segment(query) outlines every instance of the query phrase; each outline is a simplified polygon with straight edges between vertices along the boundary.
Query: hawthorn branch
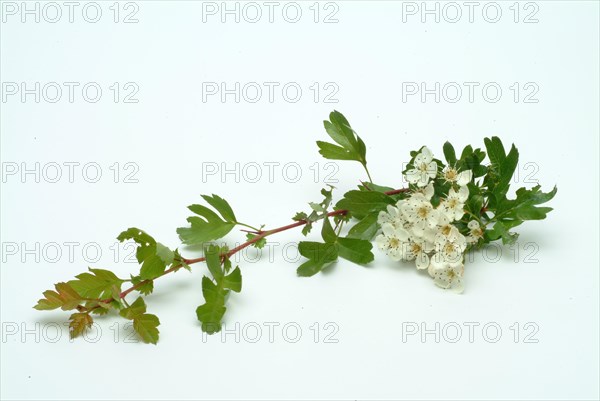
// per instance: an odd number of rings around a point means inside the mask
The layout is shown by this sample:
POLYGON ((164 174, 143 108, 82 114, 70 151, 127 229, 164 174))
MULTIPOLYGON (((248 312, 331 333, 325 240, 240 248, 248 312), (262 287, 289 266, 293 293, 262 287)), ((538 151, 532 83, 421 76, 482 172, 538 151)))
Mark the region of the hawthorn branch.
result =
MULTIPOLYGON (((229 258, 238 252, 268 236, 302 226, 308 224, 308 220, 301 220, 294 223, 269 230, 265 230, 257 231, 258 234, 251 239, 221 255, 221 258, 229 258)), ((178 264, 166 270, 160 275, 152 279, 144 280, 137 284, 123 291, 119 294, 119 298, 123 299, 130 293, 142 286, 161 277, 176 271, 182 267, 182 264, 178 264)), ((189 259, 183 258, 182 262, 188 265, 190 265, 205 261, 206 257, 198 257, 200 258, 189 259)), ((346 215, 348 210, 340 209, 328 213, 322 217, 330 217, 342 215, 346 215)), ((386 195, 395 195, 409 191, 408 187, 385 192, 386 195)), ((113 299, 112 298, 100 300, 100 302, 110 303, 113 299)))

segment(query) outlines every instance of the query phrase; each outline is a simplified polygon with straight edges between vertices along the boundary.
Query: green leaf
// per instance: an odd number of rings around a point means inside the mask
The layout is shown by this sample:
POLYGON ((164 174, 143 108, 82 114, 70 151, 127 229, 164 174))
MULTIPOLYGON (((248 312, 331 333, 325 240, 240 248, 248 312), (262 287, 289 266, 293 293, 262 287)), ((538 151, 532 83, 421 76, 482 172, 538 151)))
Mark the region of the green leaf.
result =
POLYGON ((339 201, 336 205, 336 209, 344 209, 349 210, 354 217, 361 219, 365 217, 366 215, 386 209, 388 205, 395 203, 393 198, 381 192, 352 190, 344 194, 344 198, 339 201))
POLYGON ((325 217, 323 220, 323 225, 321 233, 323 239, 326 243, 330 243, 334 242, 337 238, 337 236, 332 226, 329 218, 325 217))
POLYGON ((124 281, 116 276, 113 272, 106 270, 89 268, 90 273, 83 273, 76 276, 77 280, 72 280, 68 282, 71 288, 75 290, 82 298, 111 298, 112 288, 114 284, 120 289, 121 285, 124 281))
POLYGON ((45 298, 39 300, 37 305, 33 306, 36 310, 52 310, 60 307, 63 310, 71 310, 77 308, 83 300, 81 296, 67 283, 62 282, 55 284, 56 292, 51 290, 45 291, 43 294, 45 298))
POLYGON ((511 200, 505 199, 497 204, 497 215, 504 214, 512 210, 516 214, 519 208, 545 203, 553 199, 557 192, 557 188, 555 186, 552 191, 545 193, 541 191, 541 186, 538 185, 529 190, 523 187, 518 189, 516 192, 516 199, 511 200))
POLYGON ((490 240, 494 240, 502 238, 503 244, 514 244, 518 238, 518 234, 516 233, 509 232, 506 226, 501 222, 495 222, 492 230, 487 230, 486 235, 490 240))
POLYGON ((242 278, 240 269, 237 266, 232 272, 223 278, 223 282, 222 287, 238 293, 242 290, 242 278))
POLYGON ((136 257, 138 261, 142 266, 140 272, 140 277, 145 280, 153 279, 161 275, 165 270, 167 265, 171 265, 174 261, 175 253, 162 244, 155 241, 154 238, 138 228, 134 227, 122 232, 117 238, 119 241, 132 240, 139 244, 136 253, 136 257))
POLYGON ((487 152, 489 158, 492 164, 493 165, 498 168, 502 165, 506 157, 505 149, 499 137, 495 136, 491 138, 484 138, 484 142, 487 152))
POLYGON ((331 243, 324 243, 304 241, 299 243, 299 253, 303 256, 310 259, 298 267, 297 272, 298 275, 307 277, 315 274, 322 270, 325 267, 336 260, 338 255, 336 245, 331 243))
POLYGON ((372 250, 372 245, 370 241, 361 239, 339 237, 337 240, 337 251, 340 257, 358 264, 366 264, 374 260, 374 256, 371 250, 372 250))
POLYGON ((240 292, 242 288, 242 278, 240 269, 237 267, 227 275, 224 274, 231 268, 231 263, 227 257, 223 261, 223 266, 221 266, 221 256, 224 252, 222 248, 212 245, 205 251, 205 256, 208 268, 214 278, 214 282, 208 277, 204 276, 202 280, 202 287, 205 303, 197 308, 196 312, 198 320, 202 323, 202 330, 210 335, 221 330, 221 321, 226 311, 225 301, 229 291, 240 292))
POLYGON ((139 263, 142 263, 147 256, 151 254, 155 253, 156 246, 156 242, 153 237, 152 237, 142 230, 133 227, 121 232, 117 238, 121 242, 128 240, 132 240, 138 244, 138 247, 136 251, 136 257, 139 263))
POLYGON ((70 322, 69 327, 70 338, 72 339, 77 337, 82 334, 93 325, 93 319, 89 313, 74 313, 69 317, 70 322))
POLYGON ((521 220, 538 220, 545 219, 547 214, 548 213, 553 210, 551 207, 538 207, 531 205, 523 205, 515 210, 515 217, 521 220))
MULTIPOLYGON (((258 249, 263 249, 267 242, 267 238, 266 237, 262 237, 257 241, 252 244, 252 246, 258 249)), ((247 241, 250 241, 256 237, 256 235, 251 233, 247 233, 246 236, 247 241)))
POLYGON ((359 185, 359 190, 365 191, 366 190, 381 192, 386 192, 394 190, 394 188, 385 186, 378 185, 374 183, 368 182, 362 182, 360 186, 359 185))
POLYGON ((235 215, 231 207, 227 201, 217 195, 213 194, 212 197, 207 195, 201 195, 203 199, 219 212, 223 218, 227 221, 232 222, 237 222, 235 215))
POLYGON ((133 319, 133 327, 144 343, 149 343, 156 344, 159 338, 159 330, 156 328, 161 324, 157 316, 152 314, 143 314, 138 316, 133 319))
POLYGON ((174 252, 167 247, 161 244, 162 243, 157 243, 156 246, 156 254, 165 264, 166 265, 170 265, 173 263, 175 254, 174 253, 174 252))
POLYGON ((134 286, 136 286, 136 291, 137 291, 144 295, 148 295, 152 293, 154 288, 154 284, 152 280, 145 280, 143 279, 139 276, 131 276, 131 281, 134 286))
POLYGON ((140 277, 145 280, 150 280, 158 277, 163 274, 166 268, 165 262, 157 255, 153 255, 145 259, 140 270, 140 277))
POLYGON ((206 264, 213 277, 218 281, 223 277, 223 270, 221 266, 221 248, 215 245, 209 245, 205 251, 206 264))
POLYGON ((230 232, 237 223, 232 210, 228 203, 223 199, 215 195, 211 197, 203 194, 203 198, 221 214, 221 217, 206 206, 195 204, 188 207, 192 212, 198 215, 186 218, 192 227, 181 227, 176 230, 182 242, 189 245, 195 245, 200 244, 221 238, 230 232))
POLYGON ((202 330, 208 334, 213 334, 221 330, 221 321, 226 311, 226 307, 222 305, 215 303, 205 303, 196 309, 197 318, 201 323, 202 330))
POLYGON ((319 148, 319 152, 324 158, 332 160, 351 160, 360 161, 358 155, 354 152, 350 150, 344 148, 327 142, 321 141, 316 141, 317 145, 319 148))
POLYGON ((197 318, 201 322, 203 331, 209 334, 212 334, 221 330, 221 321, 226 311, 225 304, 225 299, 226 291, 207 277, 205 276, 202 281, 203 295, 205 299, 205 303, 196 309, 197 318))
POLYGON ((130 305, 129 307, 121 309, 118 314, 127 319, 132 320, 136 317, 146 313, 146 305, 142 297, 138 297, 135 302, 130 305))
POLYGON ((316 142, 319 148, 319 153, 324 157, 328 159, 339 160, 354 160, 359 162, 366 167, 366 146, 362 140, 351 127, 348 121, 342 114, 337 111, 333 111, 330 115, 329 121, 324 121, 324 126, 327 133, 338 145, 333 144, 321 141, 316 142))
POLYGON ((146 305, 142 297, 138 297, 135 302, 128 307, 123 309, 119 312, 122 317, 133 321, 133 327, 137 334, 139 335, 143 342, 148 343, 156 344, 159 338, 159 331, 157 328, 161 323, 156 315, 146 313, 146 305))
POLYGON ((506 157, 503 161, 500 166, 500 177, 494 191, 497 199, 504 196, 507 192, 512 178, 518 164, 519 154, 516 148, 513 143, 510 151, 506 157))
POLYGON ((349 230, 348 235, 349 238, 355 238, 367 240, 371 240, 376 234, 379 229, 379 225, 377 221, 379 212, 375 212, 365 216, 349 230))
POLYGON ((457 162, 454 146, 448 141, 444 143, 443 147, 443 151, 445 158, 448 163, 448 164, 453 165, 457 162))
POLYGON ((292 220, 297 221, 303 221, 307 219, 308 217, 308 215, 304 212, 297 212, 292 219, 292 220))

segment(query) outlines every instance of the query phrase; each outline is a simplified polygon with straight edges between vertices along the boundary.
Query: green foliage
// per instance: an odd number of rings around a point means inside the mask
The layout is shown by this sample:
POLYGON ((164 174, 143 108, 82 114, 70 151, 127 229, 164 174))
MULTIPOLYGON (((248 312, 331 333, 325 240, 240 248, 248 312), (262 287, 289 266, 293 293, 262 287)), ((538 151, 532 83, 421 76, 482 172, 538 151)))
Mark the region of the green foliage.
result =
POLYGON ((228 234, 233 228, 238 223, 230 206, 223 198, 213 194, 212 197, 207 195, 202 195, 203 199, 213 207, 219 214, 205 206, 197 204, 191 205, 187 208, 198 216, 189 216, 186 220, 190 223, 190 227, 181 227, 176 230, 180 238, 183 243, 189 245, 198 245, 221 238, 228 234))
POLYGON ((227 297, 230 291, 240 292, 242 288, 242 278, 240 269, 237 267, 227 275, 231 263, 221 262, 223 253, 221 248, 212 244, 206 249, 205 254, 206 262, 208 269, 212 276, 212 280, 208 276, 204 276, 202 280, 202 290, 205 302, 196 309, 196 314, 198 319, 201 323, 202 330, 209 334, 213 334, 221 330, 221 322, 227 309, 225 305, 227 297))
POLYGON ((313 223, 324 218, 330 205, 332 201, 332 194, 333 186, 329 185, 329 189, 321 188, 321 194, 325 197, 320 203, 308 202, 312 210, 309 214, 302 212, 298 212, 293 218, 294 221, 302 221, 306 222, 306 223, 302 230, 302 233, 305 237, 311 231, 313 223))
POLYGON ((83 313, 75 313, 70 316, 69 321, 70 321, 69 326, 69 331, 71 339, 75 338, 81 335, 88 329, 93 325, 93 319, 88 312, 83 313))
POLYGON ((43 294, 45 298, 39 300, 37 304, 33 307, 38 310, 51 310, 59 308, 65 311, 75 309, 80 305, 83 299, 68 283, 63 282, 55 284, 56 291, 49 290, 44 292, 43 294))
MULTIPOLYGON (((189 226, 177 228, 177 232, 184 245, 203 245, 204 257, 194 259, 183 258, 178 249, 172 250, 138 228, 128 228, 117 237, 120 242, 130 240, 136 243, 136 256, 141 268, 124 280, 109 270, 92 268, 69 281, 56 283, 54 290, 45 291, 34 308, 38 310, 74 310, 69 319, 70 337, 78 337, 93 325, 92 314, 101 315, 115 311, 132 322, 134 330, 145 343, 156 344, 159 338, 159 318, 146 312, 146 304, 141 295, 130 305, 126 298, 136 291, 144 297, 153 293, 155 279, 165 274, 183 269, 191 270, 191 264, 205 260, 208 272, 202 279, 203 304, 197 307, 196 314, 204 332, 212 334, 221 330, 229 296, 242 291, 242 276, 239 267, 233 268, 230 256, 249 245, 261 249, 266 245, 267 236, 303 225, 302 232, 306 237, 317 222, 322 221, 321 241, 301 241, 298 246, 299 252, 306 260, 296 269, 299 276, 313 276, 341 258, 363 266, 374 260, 371 241, 380 230, 378 217, 384 211, 383 217, 395 218, 393 207, 418 191, 425 192, 417 176, 426 170, 433 170, 429 176, 434 189, 428 207, 448 206, 449 195, 465 185, 468 189, 468 199, 460 198, 458 209, 450 209, 451 222, 466 239, 470 235, 469 246, 477 247, 492 241, 500 240, 505 244, 513 244, 519 235, 511 230, 528 220, 543 220, 553 208, 541 205, 553 199, 557 192, 556 187, 544 193, 539 186, 517 189, 514 197, 510 196, 510 184, 519 161, 519 153, 514 144, 507 150, 498 137, 484 138, 485 150, 468 145, 459 153, 449 141, 443 144, 444 161, 435 159, 415 159, 425 147, 410 152, 411 159, 403 172, 394 152, 394 159, 389 162, 396 171, 393 179, 400 183, 401 175, 421 162, 420 171, 412 172, 411 185, 401 190, 371 182, 361 182, 357 189, 346 192, 333 208, 333 186, 321 190, 322 202, 309 202, 310 210, 297 213, 293 218, 297 223, 270 230, 256 228, 238 221, 229 203, 217 195, 201 195, 207 205, 193 204, 187 208, 195 214, 187 218, 189 226), (252 229, 246 236, 246 243, 231 250, 224 244, 217 245, 211 242, 224 238, 237 224, 252 229), (122 292, 122 286, 128 281, 132 286, 122 292)), ((366 146, 341 113, 334 111, 324 123, 325 130, 334 143, 318 141, 319 153, 327 159, 358 161, 367 171, 366 146)), ((439 224, 438 229, 448 228, 439 224)), ((399 221, 409 229, 405 221, 399 221)))
POLYGON ((322 270, 341 257, 352 262, 359 264, 366 264, 372 261, 374 257, 371 251, 372 247, 371 241, 357 238, 340 237, 332 226, 328 217, 323 218, 323 225, 321 233, 324 243, 309 241, 303 241, 299 243, 299 253, 303 256, 308 259, 297 268, 297 275, 306 277, 314 275, 322 270))
POLYGON ((373 214, 386 209, 388 205, 395 204, 395 199, 384 193, 373 191, 368 191, 352 190, 345 193, 343 198, 337 202, 335 209, 339 209, 348 210, 353 217, 360 219, 362 219, 368 215, 373 214))
POLYGON ((110 298, 114 292, 120 293, 121 284, 125 281, 118 278, 113 272, 106 270, 89 268, 90 273, 83 273, 76 276, 77 280, 72 280, 67 283, 83 298, 110 298))
MULTIPOLYGON (((267 238, 263 237, 258 240, 252 243, 252 246, 258 249, 263 249, 267 242, 267 238)), ((249 232, 246 236, 247 241, 252 241, 257 235, 250 233, 249 232)))
POLYGON ((346 118, 340 112, 334 111, 330 115, 329 121, 324 121, 324 126, 327 133, 337 144, 337 145, 321 141, 317 141, 319 152, 324 158, 335 160, 354 160, 359 162, 366 167, 366 146, 362 140, 351 127, 346 118))
POLYGON ((156 315, 146 313, 146 305, 142 297, 138 297, 135 302, 128 307, 123 309, 119 312, 122 317, 133 321, 133 327, 135 331, 139 336, 143 342, 148 343, 156 344, 159 338, 159 331, 157 328, 161 323, 156 315))
POLYGON ((122 233, 116 238, 121 242, 128 240, 132 240, 138 244, 136 251, 136 257, 141 266, 139 277, 145 280, 151 280, 163 274, 167 266, 173 264, 175 253, 165 246, 155 241, 154 238, 138 228, 130 228, 122 233))

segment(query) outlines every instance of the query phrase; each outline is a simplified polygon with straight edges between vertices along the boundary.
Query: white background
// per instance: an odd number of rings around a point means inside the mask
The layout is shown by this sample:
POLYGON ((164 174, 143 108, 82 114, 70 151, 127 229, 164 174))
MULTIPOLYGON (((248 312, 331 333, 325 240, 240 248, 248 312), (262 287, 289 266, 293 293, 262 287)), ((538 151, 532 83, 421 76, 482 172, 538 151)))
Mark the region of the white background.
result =
MULTIPOLYGON (((441 18, 409 14, 411 4, 391 1, 321 3, 316 24, 313 2, 301 3, 302 15, 297 24, 285 20, 281 2, 269 23, 268 8, 259 2, 263 19, 251 24, 254 14, 226 16, 202 14, 210 6, 199 1, 138 1, 132 5, 119 4, 119 23, 114 22, 113 2, 99 2, 103 16, 94 24, 82 17, 83 1, 75 11, 72 24, 61 1, 62 19, 51 24, 55 11, 48 8, 37 23, 34 15, 10 14, 3 0, 1 34, 1 157, 3 165, 1 204, 2 267, 1 272, 1 398, 28 399, 447 398, 598 399, 598 385, 598 267, 599 4, 594 1, 544 1, 517 4, 517 23, 513 2, 497 2, 502 18, 493 24, 494 10, 479 2, 470 23, 467 6, 459 2, 462 18, 453 24, 454 10, 439 3, 441 18), (100 318, 89 338, 70 342, 65 327, 57 334, 56 326, 68 320, 68 311, 37 312, 32 307, 43 291, 91 266, 112 269, 124 277, 138 268, 123 260, 128 252, 121 246, 115 263, 114 242, 119 231, 136 225, 173 248, 180 245, 174 228, 185 225, 186 205, 199 202, 201 193, 217 193, 229 200, 241 221, 273 227, 289 223, 292 215, 317 199, 326 174, 335 170, 337 197, 366 177, 357 164, 341 162, 329 166, 318 154, 314 141, 326 138, 322 122, 334 108, 344 113, 367 144, 370 169, 377 183, 402 187, 401 169, 409 151, 425 144, 440 156, 443 141, 483 146, 483 137, 497 135, 520 148, 521 160, 516 187, 539 181, 545 191, 559 185, 548 220, 523 224, 517 248, 493 247, 486 253, 476 253, 466 267, 466 291, 461 295, 443 291, 412 267, 391 262, 377 252, 376 261, 366 268, 340 261, 327 272, 308 279, 295 277, 296 262, 284 259, 282 245, 302 238, 296 230, 272 238, 280 245, 260 261, 240 260, 244 291, 230 298, 225 323, 230 334, 203 338, 194 310, 201 302, 202 265, 159 280, 154 295, 147 297, 148 311, 159 316, 161 337, 157 346, 126 342, 128 330, 116 330, 117 317, 100 318), (280 83, 272 103, 266 91, 258 102, 202 95, 205 82, 280 83), (6 83, 25 83, 31 88, 51 82, 78 82, 71 104, 65 86, 61 100, 50 104, 51 92, 35 103, 34 95, 8 95, 6 83), (405 83, 459 83, 465 91, 458 102, 415 95, 402 100, 405 83), (110 86, 118 81, 123 97, 128 81, 137 85, 136 103, 115 102, 110 86), (239 184, 234 174, 203 176, 208 162, 231 169, 241 162, 239 184), (104 91, 95 104, 82 98, 81 86, 95 81, 104 91), (283 97, 280 89, 290 81, 302 87, 302 97, 295 103, 283 97), (499 84, 503 94, 495 104, 481 95, 485 83, 499 84), (15 165, 32 169, 40 162, 40 177, 5 174, 15 165), (439 322, 441 337, 406 334, 407 327, 434 329, 439 322), (98 163, 103 176, 93 184, 94 169, 82 176, 85 163, 98 163), (479 82, 471 103, 463 82, 479 82), (241 167, 263 165, 261 180, 252 184, 255 171, 241 167), (63 165, 61 180, 52 184, 54 163, 63 165), (295 170, 281 170, 287 162, 300 167, 301 177, 294 182, 295 170), (78 162, 72 184, 64 163, 78 162), (121 22, 137 4, 136 23, 121 22), (279 162, 270 181, 265 162, 279 162), (533 104, 523 101, 532 88, 538 88, 533 104), (322 90, 316 102, 310 88, 316 81, 322 90), (479 324, 470 343, 466 324, 479 324), (322 98, 334 87, 338 89, 330 104, 322 98), (77 242, 72 260, 64 243, 77 242), (462 338, 452 344, 456 326, 462 327, 462 338), (136 165, 135 183, 123 182, 136 165), (102 250, 101 260, 91 264, 95 248, 102 250), (297 343, 290 341, 299 326, 303 330, 297 343), (503 331, 497 342, 491 341, 498 326, 503 331), (257 326, 262 328, 262 337, 253 344, 257 326), (277 324, 270 342, 268 323, 277 324), (509 88, 518 81, 520 96, 509 88), (322 21, 332 11, 335 22, 322 21), (91 256, 81 255, 85 244, 91 256), (63 253, 55 262, 56 247, 63 253)), ((232 245, 244 237, 235 230, 227 237, 232 245)), ((185 257, 198 252, 182 248, 185 257)))

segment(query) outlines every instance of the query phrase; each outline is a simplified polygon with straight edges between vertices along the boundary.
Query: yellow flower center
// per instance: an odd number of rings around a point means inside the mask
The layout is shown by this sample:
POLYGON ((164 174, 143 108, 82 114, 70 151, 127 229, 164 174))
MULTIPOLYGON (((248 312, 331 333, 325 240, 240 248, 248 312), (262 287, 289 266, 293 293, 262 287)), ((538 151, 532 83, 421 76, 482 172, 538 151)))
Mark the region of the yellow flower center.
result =
POLYGON ((444 236, 448 236, 450 234, 451 230, 452 227, 450 225, 445 225, 441 230, 441 232, 444 236))
POLYGON ((424 206, 421 206, 417 211, 417 215, 422 218, 426 218, 428 216, 429 212, 428 208, 424 206))
POLYGON ((449 168, 445 173, 445 179, 448 181, 456 181, 457 177, 458 174, 456 170, 452 168, 449 168))

